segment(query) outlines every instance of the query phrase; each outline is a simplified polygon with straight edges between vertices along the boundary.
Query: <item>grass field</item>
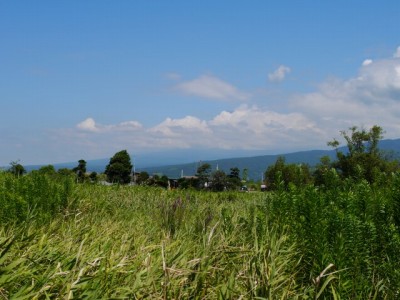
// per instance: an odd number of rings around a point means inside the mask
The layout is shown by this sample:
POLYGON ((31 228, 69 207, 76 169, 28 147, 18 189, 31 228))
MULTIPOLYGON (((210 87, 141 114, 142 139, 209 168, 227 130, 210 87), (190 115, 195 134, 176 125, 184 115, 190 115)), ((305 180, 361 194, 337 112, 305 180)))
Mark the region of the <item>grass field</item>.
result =
POLYGON ((371 185, 363 181, 358 183, 346 182, 323 190, 312 186, 282 188, 274 192, 260 193, 223 192, 219 193, 177 190, 170 191, 151 187, 105 186, 90 184, 77 184, 70 178, 53 178, 37 174, 30 174, 17 178, 7 173, 0 173, 0 299, 278 299, 397 299, 400 295, 400 175, 389 175, 385 186, 371 185))

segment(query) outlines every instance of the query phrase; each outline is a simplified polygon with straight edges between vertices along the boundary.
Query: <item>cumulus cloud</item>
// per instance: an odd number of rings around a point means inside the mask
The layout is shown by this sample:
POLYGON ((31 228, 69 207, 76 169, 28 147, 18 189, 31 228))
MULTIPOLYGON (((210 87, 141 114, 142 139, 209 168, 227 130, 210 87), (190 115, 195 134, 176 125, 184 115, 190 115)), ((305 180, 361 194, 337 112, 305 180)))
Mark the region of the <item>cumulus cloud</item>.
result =
MULTIPOLYGON (((282 102, 279 111, 263 106, 257 106, 249 103, 240 105, 232 110, 217 111, 209 120, 190 115, 179 118, 168 117, 153 126, 146 127, 135 121, 122 122, 117 124, 102 125, 92 118, 88 118, 76 125, 76 129, 69 132, 70 141, 91 147, 96 150, 113 148, 107 152, 125 148, 142 149, 187 148, 196 147, 230 149, 266 149, 270 151, 287 151, 303 149, 316 149, 326 147, 326 142, 338 135, 339 131, 354 125, 368 128, 376 124, 382 126, 387 133, 386 138, 398 138, 400 134, 400 59, 393 57, 383 59, 366 60, 361 65, 356 75, 349 79, 331 78, 325 80, 312 92, 300 93, 289 96, 289 101, 282 102)), ((215 77, 203 76, 191 81, 182 83, 180 87, 185 93, 205 96, 218 99, 234 95, 239 90, 215 77)))
POLYGON ((242 106, 232 112, 223 111, 212 120, 210 124, 216 127, 228 126, 238 131, 251 132, 258 134, 264 134, 273 130, 292 130, 301 131, 315 128, 315 124, 299 113, 288 113, 284 114, 272 111, 262 110, 255 106, 252 107, 242 106))
POLYGON ((376 60, 372 63, 363 63, 359 70, 357 76, 346 80, 336 79, 330 79, 320 84, 317 90, 311 93, 299 94, 293 97, 291 103, 291 109, 302 112, 307 116, 317 122, 321 128, 345 129, 352 125, 362 125, 368 127, 377 124, 381 126, 392 135, 400 135, 398 121, 400 117, 400 60, 394 58, 376 60))
POLYGON ((216 77, 208 75, 204 75, 192 80, 180 83, 175 87, 176 90, 183 93, 187 95, 207 98, 221 100, 236 100, 245 101, 250 98, 250 94, 241 91, 237 88, 231 84, 220 79, 216 77))
POLYGON ((96 125, 96 123, 93 118, 88 118, 78 124, 77 125, 76 127, 81 130, 86 131, 90 131, 95 132, 99 131, 99 130, 96 125))
POLYGON ((95 140, 104 147, 114 147, 119 144, 125 149, 129 143, 138 149, 183 148, 198 147, 232 149, 264 149, 268 147, 270 150, 299 148, 304 141, 304 135, 309 141, 321 135, 321 131, 317 128, 316 124, 301 113, 294 112, 290 113, 280 113, 260 108, 256 106, 241 105, 232 111, 222 111, 209 120, 203 120, 193 116, 186 116, 182 118, 168 118, 156 125, 148 128, 137 126, 137 124, 126 124, 127 122, 106 126, 98 124, 90 117, 77 125, 78 129, 87 133, 84 137, 86 143, 96 144, 95 140), (134 125, 135 130, 127 132, 120 129, 134 125), (104 139, 108 141, 107 145, 103 144, 104 139))
POLYGON ((268 77, 269 81, 273 82, 277 82, 282 81, 285 79, 286 75, 290 73, 291 71, 292 70, 288 67, 283 65, 280 65, 275 71, 269 74, 268 73, 268 77))

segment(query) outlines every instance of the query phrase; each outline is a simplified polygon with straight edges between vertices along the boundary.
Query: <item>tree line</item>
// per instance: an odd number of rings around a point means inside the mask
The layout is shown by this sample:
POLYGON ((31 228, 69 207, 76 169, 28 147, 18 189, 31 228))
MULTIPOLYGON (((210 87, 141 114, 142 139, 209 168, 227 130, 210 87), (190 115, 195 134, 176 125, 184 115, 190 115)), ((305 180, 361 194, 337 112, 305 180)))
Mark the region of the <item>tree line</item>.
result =
MULTIPOLYGON (((358 181, 364 180, 370 183, 384 184, 388 175, 399 170, 399 161, 379 149, 379 142, 383 137, 383 129, 379 126, 375 125, 368 130, 354 126, 340 133, 346 144, 345 148, 339 148, 340 142, 335 139, 326 143, 336 150, 336 160, 332 161, 328 156, 322 157, 319 164, 313 167, 303 164, 286 163, 284 157, 279 157, 274 164, 268 167, 264 174, 264 181, 260 183, 268 190, 287 189, 291 186, 297 186, 312 184, 316 186, 328 188, 340 184, 343 180, 358 181)), ((247 177, 247 169, 243 170, 242 175, 238 167, 231 167, 229 174, 219 169, 212 171, 211 164, 203 163, 198 166, 195 176, 189 176, 171 180, 167 176, 155 174, 151 176, 146 172, 132 173, 133 167, 130 156, 126 149, 118 152, 111 158, 103 173, 99 175, 95 172, 87 173, 85 160, 81 159, 76 167, 72 169, 63 168, 56 171, 53 165, 44 166, 35 172, 57 176, 75 176, 77 183, 100 181, 119 184, 134 184, 177 188, 177 187, 185 189, 190 188, 216 191, 246 189, 247 177)), ((8 171, 17 176, 23 175, 27 170, 17 161, 11 163, 8 171)))

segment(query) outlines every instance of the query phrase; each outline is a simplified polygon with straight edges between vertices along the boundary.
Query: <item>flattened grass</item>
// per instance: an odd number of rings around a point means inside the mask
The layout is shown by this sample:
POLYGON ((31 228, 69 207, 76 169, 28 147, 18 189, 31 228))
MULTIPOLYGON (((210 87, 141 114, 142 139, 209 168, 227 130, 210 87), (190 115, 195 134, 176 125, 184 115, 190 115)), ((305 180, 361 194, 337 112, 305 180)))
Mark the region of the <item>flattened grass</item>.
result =
POLYGON ((250 298, 258 296, 280 295, 285 299, 297 294, 293 271, 296 264, 294 246, 288 243, 284 231, 255 228, 262 222, 254 214, 257 201, 249 197, 243 200, 243 194, 231 194, 229 203, 220 194, 176 192, 140 187, 108 187, 89 185, 76 185, 74 193, 79 196, 79 204, 73 210, 64 210, 50 222, 43 224, 34 222, 18 225, 0 232, 0 240, 4 254, 1 261, 1 296, 5 299, 15 297, 30 298, 85 298, 98 299, 102 298, 165 299, 215 299, 250 298))

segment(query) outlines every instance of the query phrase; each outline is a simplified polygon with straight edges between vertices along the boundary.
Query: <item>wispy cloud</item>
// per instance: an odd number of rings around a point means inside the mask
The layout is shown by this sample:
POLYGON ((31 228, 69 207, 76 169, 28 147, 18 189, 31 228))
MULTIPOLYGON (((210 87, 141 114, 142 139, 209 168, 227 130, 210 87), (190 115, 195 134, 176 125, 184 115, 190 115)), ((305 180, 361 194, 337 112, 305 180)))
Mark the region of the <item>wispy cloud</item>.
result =
POLYGON ((245 92, 241 91, 233 85, 216 77, 208 75, 203 75, 198 78, 180 83, 175 86, 175 90, 187 95, 200 97, 221 100, 236 100, 245 101, 250 98, 250 94, 245 92))
POLYGON ((268 77, 269 81, 273 82, 277 82, 282 81, 285 79, 286 75, 290 73, 291 71, 292 70, 288 67, 283 65, 281 65, 273 72, 268 74, 268 77))
POLYGON ((374 62, 370 59, 367 59, 363 61, 362 66, 367 66, 371 64, 372 63, 374 62))
POLYGON ((96 123, 94 119, 90 117, 77 124, 76 126, 79 130, 91 132, 96 132, 101 133, 99 132, 121 131, 128 131, 137 130, 142 128, 142 126, 139 122, 135 121, 128 121, 113 125, 104 125, 96 123))
POLYGON ((187 116, 181 119, 177 119, 167 118, 166 120, 152 128, 148 131, 155 133, 161 133, 167 136, 181 136, 185 133, 192 133, 196 135, 198 133, 210 133, 210 130, 208 126, 206 121, 197 118, 192 116, 187 116))
POLYGON ((173 81, 179 80, 181 79, 181 75, 177 73, 173 72, 171 72, 166 74, 165 73, 165 77, 170 80, 175 80, 173 81))

